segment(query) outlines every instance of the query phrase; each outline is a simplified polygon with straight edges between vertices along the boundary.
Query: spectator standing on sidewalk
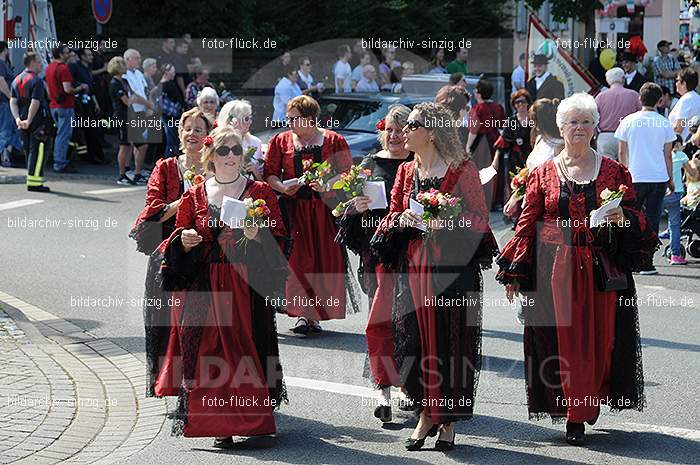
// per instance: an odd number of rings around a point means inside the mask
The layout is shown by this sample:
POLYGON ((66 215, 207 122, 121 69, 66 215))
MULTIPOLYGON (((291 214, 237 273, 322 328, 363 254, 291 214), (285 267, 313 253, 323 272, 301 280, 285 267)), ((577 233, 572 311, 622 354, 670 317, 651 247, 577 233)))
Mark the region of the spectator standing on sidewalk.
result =
MULTIPOLYGON (((620 123, 614 137, 619 140, 619 161, 629 168, 637 198, 639 209, 643 210, 651 229, 657 234, 663 207, 663 202, 667 186, 673 193, 675 189, 672 174, 672 147, 676 137, 669 120, 658 113, 655 108, 662 96, 662 90, 658 84, 647 82, 640 89, 641 110, 625 117, 620 123)), ((640 274, 658 274, 652 263, 645 263, 640 270, 640 274)))
POLYGON ((11 151, 21 149, 21 143, 20 136, 15 124, 10 107, 11 89, 14 73, 8 60, 9 52, 8 44, 4 41, 0 41, 0 152, 3 166, 11 166, 11 151))
POLYGON ((176 76, 176 71, 175 66, 169 63, 165 63, 161 68, 162 74, 161 80, 158 86, 160 93, 160 106, 162 113, 162 118, 166 144, 164 157, 178 156, 180 144, 178 133, 178 123, 181 115, 186 105, 184 98, 175 80, 176 76))
POLYGON ((672 156, 673 166, 673 183, 675 187, 675 191, 669 191, 664 199, 664 206, 668 212, 668 237, 670 240, 670 254, 669 261, 670 265, 687 265, 688 263, 681 253, 681 199, 684 195, 684 187, 682 169, 688 169, 688 164, 689 158, 683 151, 683 141, 680 135, 677 135, 672 156))
POLYGON ((16 77, 13 82, 10 103, 11 111, 18 129, 20 129, 27 158, 27 191, 50 192, 49 188, 44 185, 43 170, 45 159, 45 145, 47 138, 47 127, 49 120, 48 103, 44 84, 37 74, 41 71, 41 63, 34 52, 26 52, 23 59, 25 70, 16 77))
POLYGON ((693 116, 700 115, 700 96, 695 90, 698 83, 698 75, 694 69, 689 67, 681 70, 676 80, 676 87, 678 92, 681 96, 669 114, 668 117, 672 125, 674 132, 682 136, 684 143, 689 135, 690 120, 693 116))
POLYGON ((348 93, 352 91, 351 79, 352 73, 352 69, 349 63, 349 60, 352 55, 351 49, 348 45, 344 44, 338 47, 337 52, 338 61, 334 64, 333 71, 335 86, 335 93, 348 93))
POLYGON ((69 64, 69 68, 75 82, 87 85, 87 90, 78 94, 75 108, 77 117, 82 122, 78 125, 84 136, 87 149, 87 159, 90 163, 99 164, 108 163, 105 158, 101 143, 100 130, 96 124, 92 124, 97 119, 100 112, 100 106, 94 94, 94 82, 91 70, 92 69, 93 53, 91 49, 87 48, 83 48, 78 51, 79 61, 69 64))
POLYGON ((657 43, 657 49, 660 54, 653 59, 653 66, 654 80, 658 85, 668 87, 673 93, 674 89, 674 82, 677 75, 681 68, 680 64, 674 57, 669 54, 671 42, 664 40, 662 40, 657 43))
POLYGON ((148 113, 152 113, 154 106, 147 96, 147 83, 143 74, 138 68, 141 63, 140 53, 134 49, 129 49, 124 52, 124 59, 126 67, 124 78, 128 85, 130 103, 127 115, 129 125, 127 133, 128 141, 133 145, 135 161, 133 181, 138 184, 146 184, 147 178, 141 174, 147 149, 147 137, 146 121, 149 117, 148 113))
POLYGON ((595 100, 600 116, 599 128, 600 132, 597 139, 597 145, 598 153, 613 159, 618 160, 618 143, 614 135, 622 119, 630 114, 641 110, 641 105, 637 91, 624 88, 625 76, 624 71, 620 68, 614 67, 607 71, 605 75, 609 88, 596 96, 595 100))
POLYGON ((189 108, 193 108, 197 106, 197 97, 204 87, 213 87, 209 80, 209 70, 202 68, 198 68, 195 72, 196 77, 195 80, 189 83, 186 88, 185 97, 186 102, 189 108))
POLYGON ((51 115, 57 127, 53 153, 53 168, 55 173, 76 173, 77 171, 69 161, 67 156, 69 142, 71 138, 74 121, 75 94, 88 90, 88 85, 84 83, 74 88, 73 83, 74 79, 67 65, 70 55, 70 50, 67 45, 62 44, 52 50, 53 59, 46 69, 45 76, 50 102, 51 115))

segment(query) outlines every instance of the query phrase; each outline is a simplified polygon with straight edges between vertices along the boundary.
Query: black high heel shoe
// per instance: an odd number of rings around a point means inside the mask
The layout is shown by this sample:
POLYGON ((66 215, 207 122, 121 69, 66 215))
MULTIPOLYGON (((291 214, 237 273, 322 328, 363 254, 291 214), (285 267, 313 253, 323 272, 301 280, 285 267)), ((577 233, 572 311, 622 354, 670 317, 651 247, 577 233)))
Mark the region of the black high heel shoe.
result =
POLYGON ((451 441, 447 441, 439 439, 436 441, 434 449, 437 451, 449 451, 454 449, 455 447, 455 441, 456 433, 453 429, 453 434, 452 439, 451 441))
POLYGON ((385 405, 378 405, 374 411, 374 416, 379 419, 383 423, 387 423, 392 421, 392 413, 391 406, 385 405))
POLYGON ((566 427, 566 442, 571 445, 578 446, 584 445, 585 441, 585 426, 583 423, 579 423, 567 422, 566 427))
POLYGON ((438 429, 438 425, 433 425, 423 438, 419 439, 415 439, 409 438, 405 441, 406 450, 411 451, 415 451, 419 450, 424 446, 425 440, 427 436, 433 437, 437 435, 438 429))
POLYGON ((223 438, 215 438, 214 442, 213 447, 223 449, 228 449, 232 448, 234 444, 232 438, 233 437, 227 437, 223 438))

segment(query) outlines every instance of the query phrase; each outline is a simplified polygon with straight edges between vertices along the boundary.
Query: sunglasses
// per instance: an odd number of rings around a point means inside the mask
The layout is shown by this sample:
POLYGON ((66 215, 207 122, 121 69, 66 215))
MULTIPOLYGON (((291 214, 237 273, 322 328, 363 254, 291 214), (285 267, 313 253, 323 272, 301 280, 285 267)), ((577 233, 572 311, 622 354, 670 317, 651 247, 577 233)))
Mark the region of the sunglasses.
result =
POLYGON ((249 115, 242 118, 245 123, 249 123, 253 121, 253 116, 251 115, 249 115))
POLYGON ((519 99, 515 101, 514 102, 515 105, 520 104, 526 104, 528 103, 527 100, 521 99, 519 99))
POLYGON ((422 122, 415 120, 408 120, 405 126, 405 128, 407 128, 412 131, 414 131, 419 128, 425 128, 425 126, 422 122))
POLYGON ((223 145, 218 147, 215 151, 218 156, 225 157, 231 153, 235 156, 240 156, 244 153, 241 145, 235 145, 231 147, 223 145))

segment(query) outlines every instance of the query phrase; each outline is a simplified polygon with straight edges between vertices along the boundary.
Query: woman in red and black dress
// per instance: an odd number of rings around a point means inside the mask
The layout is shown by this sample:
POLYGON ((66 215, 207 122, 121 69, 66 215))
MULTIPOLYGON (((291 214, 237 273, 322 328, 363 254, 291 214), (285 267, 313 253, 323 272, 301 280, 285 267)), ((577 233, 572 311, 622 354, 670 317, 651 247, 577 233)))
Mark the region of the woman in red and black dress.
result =
POLYGON ((289 261, 290 274, 286 286, 286 312, 289 316, 298 318, 293 332, 300 335, 322 332, 319 321, 345 318, 346 308, 347 252, 333 240, 338 232, 331 212, 336 200, 335 193, 316 181, 305 187, 293 180, 302 176, 304 164, 329 160, 334 172, 339 173, 349 170, 352 162, 349 148, 343 137, 332 131, 319 128, 316 123, 321 109, 317 102, 309 96, 297 96, 287 103, 287 120, 292 130, 273 136, 268 145, 263 177, 273 189, 282 194, 280 202, 292 243, 289 261))
POLYGON ((407 450, 418 450, 423 446, 426 436, 441 433, 435 448, 448 451, 454 447, 454 421, 471 419, 480 364, 482 268, 489 267, 497 249, 495 240, 488 224, 488 213, 477 169, 474 163, 468 160, 453 124, 453 115, 446 107, 431 102, 418 104, 410 114, 405 128, 407 149, 415 153, 415 160, 404 163, 399 167, 392 192, 390 210, 380 225, 372 241, 373 249, 385 266, 378 272, 380 282, 384 273, 394 273, 393 295, 391 301, 392 325, 395 343, 394 358, 397 364, 400 383, 421 411, 418 424, 406 444, 407 450), (410 208, 410 199, 416 199, 418 193, 433 188, 462 199, 463 210, 459 216, 448 222, 430 220, 426 236, 416 227, 421 220, 410 208))
MULTIPOLYGON (((381 274, 382 282, 378 284, 376 268, 381 266, 370 249, 370 242, 381 220, 388 212, 388 208, 384 209, 368 210, 370 198, 359 195, 339 220, 339 231, 336 241, 358 255, 360 259, 358 277, 363 288, 368 297, 370 309, 366 330, 368 356, 365 374, 381 392, 374 413, 382 422, 388 422, 392 420, 391 403, 391 386, 401 387, 400 380, 395 375, 394 347, 391 314, 391 301, 393 293, 393 280, 390 273, 381 274), (377 289, 381 289, 381 296, 377 296, 377 289)), ((371 170, 372 179, 384 180, 387 201, 390 202, 392 189, 399 166, 403 163, 413 159, 413 154, 405 148, 405 137, 403 131, 411 109, 403 105, 396 104, 391 106, 386 116, 377 125, 382 150, 363 159, 361 167, 371 170)))
POLYGON ((215 173, 212 178, 191 188, 184 194, 177 214, 176 229, 167 241, 161 274, 164 289, 183 290, 178 310, 182 314, 180 329, 182 348, 183 379, 173 431, 188 437, 216 436, 215 447, 232 446, 231 436, 269 435, 276 431, 272 412, 286 397, 280 365, 273 302, 282 296, 282 286, 287 272, 285 255, 286 233, 275 195, 269 186, 241 175, 241 135, 229 126, 215 128, 205 142, 202 161, 207 170, 215 173), (265 200, 270 212, 263 225, 239 227, 226 225, 220 220, 223 197, 243 200, 248 198, 265 200))
POLYGON ((567 420, 566 441, 574 446, 585 442, 584 423, 595 424, 602 403, 614 410, 631 409, 643 410, 644 402, 642 362, 635 288, 632 273, 651 257, 659 241, 637 208, 630 174, 624 166, 593 151, 589 145, 599 118, 595 100, 589 94, 576 94, 560 102, 556 119, 566 145, 559 155, 535 168, 528 177, 524 207, 513 238, 507 243, 497 261, 500 267, 496 279, 506 286, 508 299, 519 293, 523 294, 525 368, 529 416, 536 419, 547 416, 556 421, 567 420), (591 211, 601 206, 601 195, 605 189, 622 192, 626 188, 620 207, 612 209, 606 217, 607 225, 590 227, 589 218, 591 211))
POLYGON ((528 110, 532 102, 531 98, 527 90, 519 89, 511 95, 510 101, 511 105, 517 112, 513 115, 508 117, 505 121, 502 133, 495 143, 496 153, 494 159, 494 167, 498 173, 496 180, 495 204, 502 205, 509 199, 511 194, 509 172, 517 173, 521 168, 525 168, 527 158, 532 150, 531 139, 531 132, 534 125, 529 116, 528 110))
MULTIPOLYGON (((495 152, 495 145, 500 135, 499 129, 503 126, 505 111, 500 104, 491 100, 494 91, 493 86, 489 81, 482 79, 475 86, 475 97, 478 103, 471 108, 469 115, 469 134, 467 142, 467 149, 479 170, 491 166, 495 152)), ((501 204, 505 201, 494 196, 497 181, 493 180, 484 186, 484 190, 488 208, 494 208, 499 200, 501 204)))
POLYGON ((203 139, 211 130, 209 121, 199 109, 192 109, 181 116, 179 124, 180 142, 183 154, 178 157, 164 158, 157 161, 147 184, 146 203, 131 230, 129 236, 137 241, 137 250, 150 256, 147 270, 144 313, 147 372, 147 383, 146 396, 176 396, 180 385, 180 369, 178 361, 180 354, 177 327, 178 316, 171 312, 168 304, 169 296, 162 294, 155 277, 162 263, 162 251, 157 248, 175 229, 175 218, 183 193, 190 187, 196 175, 203 176, 204 171, 200 162, 203 139))

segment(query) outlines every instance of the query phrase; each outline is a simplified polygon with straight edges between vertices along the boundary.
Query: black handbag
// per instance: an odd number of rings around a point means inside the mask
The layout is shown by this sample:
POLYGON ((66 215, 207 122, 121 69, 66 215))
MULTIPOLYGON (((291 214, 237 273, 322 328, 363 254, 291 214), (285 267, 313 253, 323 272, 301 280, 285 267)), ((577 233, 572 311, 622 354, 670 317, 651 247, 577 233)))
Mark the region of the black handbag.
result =
POLYGON ((597 289, 602 292, 609 291, 619 291, 628 289, 628 280, 627 275, 618 264, 613 261, 605 252, 599 251, 594 251, 594 277, 597 289))

